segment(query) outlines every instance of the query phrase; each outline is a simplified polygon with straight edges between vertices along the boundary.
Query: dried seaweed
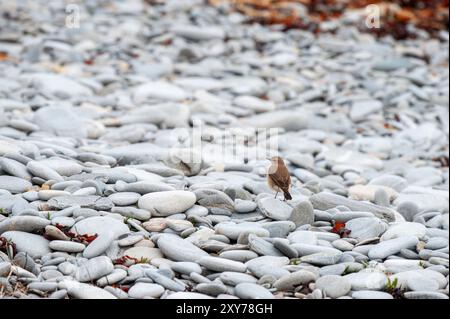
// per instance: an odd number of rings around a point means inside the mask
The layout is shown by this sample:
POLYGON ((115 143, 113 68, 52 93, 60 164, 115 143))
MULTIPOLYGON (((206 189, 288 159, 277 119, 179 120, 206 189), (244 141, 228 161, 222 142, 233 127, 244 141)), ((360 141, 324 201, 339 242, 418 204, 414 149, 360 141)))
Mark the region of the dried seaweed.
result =
POLYGON ((257 0, 208 0, 210 4, 217 5, 228 3, 233 9, 242 13, 248 17, 250 22, 258 22, 262 24, 275 24, 282 25, 287 29, 294 28, 320 32, 320 22, 340 17, 348 9, 361 9, 371 4, 379 4, 382 13, 380 17, 381 28, 368 28, 362 23, 359 27, 361 31, 370 32, 379 37, 390 35, 397 39, 413 38, 417 36, 407 27, 411 24, 421 29, 428 31, 432 36, 436 36, 440 30, 447 30, 449 26, 449 0, 396 0, 392 1, 370 0, 257 0), (307 16, 302 16, 295 4, 302 4, 307 10, 307 16))
MULTIPOLYGON (((98 234, 91 235, 85 234, 75 234, 74 232, 70 231, 70 228, 64 226, 57 223, 55 226, 57 228, 61 231, 73 241, 85 244, 86 245, 90 244, 93 241, 98 237, 98 234)), ((47 237, 44 233, 44 237, 48 239, 52 239, 47 237)))

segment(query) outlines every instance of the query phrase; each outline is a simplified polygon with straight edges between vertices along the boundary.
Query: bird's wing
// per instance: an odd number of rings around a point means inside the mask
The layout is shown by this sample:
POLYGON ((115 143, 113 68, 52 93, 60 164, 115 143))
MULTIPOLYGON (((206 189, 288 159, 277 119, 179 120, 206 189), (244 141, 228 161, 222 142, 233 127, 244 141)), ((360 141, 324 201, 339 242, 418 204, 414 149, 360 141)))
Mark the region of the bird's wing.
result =
POLYGON ((289 173, 285 174, 278 174, 274 173, 276 174, 269 174, 269 175, 276 186, 277 186, 281 189, 288 189, 291 181, 289 173))

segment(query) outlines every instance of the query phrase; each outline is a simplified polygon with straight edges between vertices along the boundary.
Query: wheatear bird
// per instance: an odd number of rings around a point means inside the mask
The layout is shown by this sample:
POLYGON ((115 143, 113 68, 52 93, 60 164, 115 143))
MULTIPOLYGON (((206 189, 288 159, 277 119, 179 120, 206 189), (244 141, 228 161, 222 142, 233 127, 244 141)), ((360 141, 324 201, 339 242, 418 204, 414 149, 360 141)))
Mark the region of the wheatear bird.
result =
POLYGON ((284 200, 291 200, 292 197, 289 191, 291 184, 291 179, 290 174, 282 158, 277 156, 270 158, 271 164, 268 170, 267 180, 269 185, 272 189, 276 191, 275 199, 279 192, 283 192, 284 196, 284 200))

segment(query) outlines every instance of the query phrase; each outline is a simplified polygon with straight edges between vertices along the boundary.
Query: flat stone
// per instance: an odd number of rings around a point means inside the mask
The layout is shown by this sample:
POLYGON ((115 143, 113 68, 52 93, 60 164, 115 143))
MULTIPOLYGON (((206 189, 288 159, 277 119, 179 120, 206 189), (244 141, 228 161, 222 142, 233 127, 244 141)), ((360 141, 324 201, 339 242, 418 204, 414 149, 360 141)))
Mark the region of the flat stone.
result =
POLYGON ((351 289, 351 285, 348 280, 343 277, 334 275, 330 275, 321 277, 316 280, 316 288, 320 289, 324 292, 326 296, 333 298, 338 298, 347 295, 351 289))
POLYGON ((30 290, 36 290, 44 292, 50 292, 55 291, 58 287, 58 283, 54 282, 34 282, 32 283, 31 283, 26 287, 30 290))
POLYGON ((198 263, 202 266, 203 266, 213 271, 220 272, 230 271, 235 272, 244 272, 247 270, 247 266, 245 264, 238 262, 222 258, 206 256, 207 257, 202 257, 198 259, 198 263))
POLYGON ((381 242, 370 249, 368 254, 371 259, 384 259, 392 255, 399 253, 401 249, 405 249, 415 247, 419 241, 417 237, 413 236, 405 236, 381 242))
POLYGON ((385 174, 372 179, 369 183, 369 185, 378 185, 388 187, 398 192, 402 192, 408 185, 408 182, 403 178, 399 176, 395 175, 385 174))
POLYGON ((18 231, 31 233, 40 231, 44 230, 46 226, 50 225, 50 221, 46 219, 40 217, 30 216, 12 216, 1 222, 0 223, 0 235, 8 231, 18 231))
POLYGON ((141 196, 140 194, 131 192, 119 192, 108 196, 115 205, 122 206, 127 206, 136 204, 141 196))
POLYGON ((347 222, 357 218, 370 217, 374 217, 374 214, 369 212, 346 211, 345 211, 338 211, 331 214, 332 221, 333 220, 334 220, 342 222, 347 223, 347 222))
POLYGON ((121 281, 127 277, 128 273, 123 269, 114 269, 114 271, 110 274, 99 279, 96 282, 99 287, 104 287, 108 285, 112 285, 117 283, 121 281))
POLYGON ((192 292, 175 292, 166 297, 166 299, 177 299, 175 300, 184 299, 195 299, 193 300, 200 299, 213 299, 213 297, 204 294, 192 292))
POLYGON ((236 261, 242 262, 246 262, 253 259, 259 257, 257 256, 259 255, 252 251, 246 250, 230 250, 228 251, 220 252, 219 257, 236 261))
POLYGON ((388 208, 372 204, 371 203, 361 202, 346 198, 335 194, 321 192, 323 193, 316 194, 310 197, 310 200, 314 207, 316 209, 325 211, 329 209, 334 208, 337 206, 344 206, 348 208, 352 211, 368 212, 372 213, 377 217, 381 219, 385 219, 388 221, 394 221, 395 215, 393 211, 388 208))
POLYGON ((332 244, 333 247, 341 251, 352 251, 354 247, 355 246, 351 243, 343 239, 340 239, 333 241, 332 244))
POLYGON ((86 258, 90 259, 99 256, 107 251, 116 237, 116 236, 113 231, 104 231, 95 239, 87 246, 83 252, 83 257, 86 258))
POLYGON ((271 101, 267 101, 251 96, 240 96, 236 98, 235 98, 233 102, 238 106, 250 109, 258 113, 263 112, 271 111, 275 109, 275 105, 276 104, 271 101))
POLYGON ((383 164, 382 160, 374 156, 369 154, 365 154, 357 151, 345 148, 330 147, 320 154, 325 158, 324 159, 332 165, 349 165, 359 167, 365 169, 371 169, 380 170, 383 168, 383 164))
POLYGON ((364 217, 360 218, 356 218, 351 220, 346 223, 346 227, 350 232, 350 237, 358 240, 359 241, 363 241, 372 238, 378 237, 386 231, 388 227, 386 223, 375 217, 364 217))
POLYGON ((267 289, 259 285, 252 283, 240 283, 235 287, 234 292, 239 298, 244 299, 274 299, 274 297, 271 292, 267 289))
POLYGON ((157 192, 144 195, 140 198, 138 203, 138 207, 142 209, 149 210, 153 216, 169 216, 175 214, 184 212, 193 206, 197 200, 195 194, 187 191, 169 191, 165 192, 157 192))
POLYGON ((438 282, 432 279, 426 278, 416 278, 412 279, 412 278, 407 280, 407 286, 409 290, 414 291, 436 291, 440 288, 438 282))
POLYGON ((58 240, 54 240, 49 243, 49 247, 53 250, 71 253, 75 253, 82 252, 85 248, 86 247, 84 244, 75 242, 58 240))
POLYGON ((89 284, 81 283, 74 281, 64 281, 58 284, 59 289, 66 289, 70 296, 76 299, 118 299, 109 292, 105 290, 95 286, 89 284))
POLYGON ((269 276, 275 279, 275 280, 283 277, 289 274, 290 272, 284 268, 280 266, 261 265, 259 264, 249 264, 248 269, 252 274, 261 279, 261 278, 269 276))
POLYGON ((224 272, 220 274, 220 279, 224 284, 233 286, 237 286, 238 284, 245 283, 256 283, 257 279, 251 275, 238 272, 224 272))
POLYGON ((387 231, 381 236, 380 240, 383 241, 402 237, 409 236, 414 236, 420 239, 426 235, 426 228, 423 224, 408 222, 402 222, 404 223, 399 223, 391 225, 387 231))
POLYGON ((324 266, 336 264, 339 260, 342 255, 340 251, 339 253, 333 252, 320 252, 313 254, 304 256, 299 259, 303 262, 304 262, 315 265, 324 266))
POLYGON ((113 206, 112 201, 108 198, 97 196, 81 196, 72 195, 68 196, 60 196, 51 198, 48 202, 49 207, 55 209, 59 209, 59 210, 75 206, 79 206, 83 208, 88 208, 93 209, 99 211, 109 211, 113 206))
POLYGON ((49 168, 50 168, 62 176, 70 176, 74 175, 79 174, 83 171, 83 166, 80 164, 71 160, 65 159, 58 157, 51 157, 41 160, 39 160, 39 163, 49 168))
POLYGON ((29 172, 34 176, 39 177, 47 181, 49 180, 53 180, 59 182, 65 181, 61 175, 51 168, 39 162, 35 161, 29 161, 26 166, 29 172))
POLYGON ((273 246, 273 244, 253 234, 249 234, 248 239, 248 244, 250 249, 261 255, 266 256, 264 255, 273 256, 283 256, 283 254, 277 249, 273 246))
MULTIPOLYGON (((123 201, 131 201, 131 198, 138 196, 134 194, 144 195, 149 193, 169 191, 173 191, 176 189, 171 186, 163 183, 159 183, 143 180, 145 181, 139 181, 131 183, 125 183, 121 181, 116 182, 115 189, 121 193, 112 194, 111 196, 115 197, 119 200, 116 196, 121 196, 123 201), (124 194, 126 195, 118 195, 120 194, 124 194)), ((130 203, 125 205, 131 205, 130 203)))
POLYGON ((136 245, 136 247, 146 247, 153 248, 154 246, 153 242, 150 240, 144 239, 144 235, 134 235, 132 234, 123 238, 118 241, 118 245, 121 247, 126 247, 136 245))
POLYGON ((425 291, 414 291, 410 292, 405 292, 404 296, 405 296, 406 299, 448 299, 450 297, 445 294, 439 292, 425 291))
POLYGON ((7 190, 13 194, 17 194, 26 192, 32 188, 32 184, 29 181, 19 177, 11 176, 0 176, 0 189, 2 189, 7 190))
POLYGON ((394 274, 390 276, 391 282, 397 279, 399 287, 408 288, 408 282, 418 281, 418 282, 426 280, 433 280, 438 284, 438 288, 441 289, 445 288, 448 283, 444 275, 436 271, 428 269, 421 269, 417 270, 404 271, 394 274))
POLYGON ((277 290, 281 291, 292 290, 296 288, 298 286, 307 284, 316 280, 316 276, 312 272, 304 270, 299 270, 299 271, 286 275, 278 279, 273 285, 277 290))
POLYGON ((136 219, 142 221, 146 221, 150 219, 151 218, 151 214, 148 210, 140 209, 133 207, 116 207, 118 206, 111 208, 111 212, 114 213, 119 214, 125 217, 136 219))
POLYGON ((388 282, 387 276, 385 274, 378 272, 365 272, 361 271, 357 273, 353 273, 343 276, 345 278, 349 281, 352 287, 352 290, 383 290, 388 282))
POLYGON ((79 266, 75 274, 76 279, 81 282, 87 282, 91 281, 96 280, 104 276, 106 276, 113 272, 114 267, 111 261, 108 257, 104 256, 100 256, 91 259, 79 266))
POLYGON ((11 270, 11 263, 7 262, 0 262, 0 278, 3 277, 7 277, 9 274, 11 270))
POLYGON ((163 258, 163 255, 160 250, 156 248, 142 247, 133 247, 124 251, 123 254, 125 256, 129 256, 133 258, 135 258, 139 260, 147 260, 147 263, 150 263, 152 259, 157 258, 163 258))
POLYGON ((70 96, 88 96, 92 95, 92 91, 90 89, 74 80, 66 76, 58 74, 48 73, 35 73, 31 74, 27 74, 26 77, 33 83, 43 92, 51 94, 55 94, 62 93, 66 94, 70 96))
POLYGON ((126 224, 116 219, 108 217, 98 216, 83 219, 76 223, 71 229, 71 231, 77 234, 81 235, 86 234, 91 235, 97 234, 99 237, 110 232, 114 233, 113 234, 115 239, 122 235, 130 232, 130 231, 126 224))
POLYGON ((339 264, 321 267, 319 271, 320 275, 323 276, 336 275, 341 276, 346 271, 347 267, 348 266, 344 263, 339 264))
POLYGON ((226 293, 228 290, 226 286, 220 283, 212 282, 208 283, 202 283, 198 284, 195 288, 196 291, 202 293, 209 295, 216 296, 226 293))
POLYGON ((179 87, 170 83, 161 81, 151 82, 139 86, 135 89, 134 93, 133 98, 136 103, 142 103, 149 99, 154 99, 166 101, 180 101, 185 99, 189 96, 186 91, 179 87))
MULTIPOLYGON (((28 171, 27 172, 26 166, 19 162, 15 160, 11 159, 5 157, 0 159, 0 167, 3 171, 12 176, 28 181, 30 181, 32 177, 28 171)), ((6 176, 1 176, 4 177, 8 177, 6 176)))
POLYGON ((356 185, 351 187, 350 187, 348 191, 351 198, 356 200, 363 201, 370 201, 374 202, 376 198, 377 191, 383 190, 388 196, 389 202, 395 199, 399 194, 393 189, 386 186, 372 185, 356 185))
POLYGON ((415 216, 420 212, 419 210, 419 206, 415 203, 407 201, 404 201, 398 205, 397 210, 404 218, 407 221, 413 221, 415 216))
POLYGON ((299 256, 305 256, 314 254, 319 253, 330 253, 338 255, 338 254, 342 254, 342 252, 332 247, 322 246, 309 244, 295 243, 290 245, 292 246, 291 247, 295 249, 299 254, 299 256))
POLYGON ((206 252, 194 245, 188 241, 181 238, 175 235, 161 235, 157 240, 157 244, 164 256, 165 256, 172 260, 176 261, 180 261, 195 262, 204 256, 209 256, 206 252))
POLYGON ((309 201, 304 201, 295 206, 289 219, 289 220, 294 222, 295 223, 297 227, 304 225, 311 225, 314 223, 315 217, 314 213, 314 209, 312 205, 309 201))
POLYGON ((394 205, 399 206, 407 202, 413 203, 417 206, 419 211, 435 211, 444 212, 448 213, 449 209, 449 199, 444 197, 433 194, 403 194, 402 192, 394 202, 394 205))
POLYGON ((296 229, 296 226, 294 222, 290 221, 274 221, 272 222, 263 223, 262 222, 261 227, 269 231, 270 235, 268 235, 272 238, 283 238, 287 237, 289 233, 290 233, 296 229))
POLYGON ((170 266, 173 271, 177 272, 182 274, 189 275, 192 273, 196 273, 200 274, 202 273, 202 269, 197 263, 191 262, 175 262, 170 265, 170 266))
POLYGON ((291 258, 296 258, 298 257, 298 253, 294 248, 290 247, 290 243, 289 240, 280 238, 275 238, 273 242, 273 246, 283 254, 288 257, 291 258))
POLYGON ((142 299, 147 297, 156 298, 160 297, 164 292, 166 290, 161 285, 149 283, 137 283, 131 287, 128 292, 128 294, 131 298, 138 299, 142 299))
POLYGON ((355 299, 394 299, 392 295, 388 293, 379 291, 363 290, 359 291, 356 291, 352 293, 352 298, 355 299))
POLYGON ((316 233, 311 231, 295 231, 288 235, 287 239, 293 244, 296 243, 312 245, 316 245, 318 239, 316 233))
POLYGON ((151 269, 144 272, 150 278, 156 283, 162 286, 167 289, 174 291, 185 291, 186 287, 184 283, 180 281, 176 281, 161 273, 161 271, 151 269))
POLYGON ((350 117, 354 122, 359 122, 365 120, 370 114, 380 112, 383 108, 383 103, 377 100, 368 100, 366 101, 360 101, 354 102, 351 108, 350 117))
POLYGON ((168 219, 167 221, 167 225, 168 227, 176 232, 182 233, 183 231, 191 229, 195 230, 194 226, 193 225, 190 221, 184 220, 172 220, 168 219))
POLYGON ((448 239, 441 237, 432 237, 434 238, 430 238, 425 245, 424 248, 427 249, 435 250, 447 247, 449 243, 448 239))
POLYGON ((0 234, 9 241, 13 242, 16 246, 17 252, 23 252, 28 254, 34 258, 38 258, 47 254, 51 252, 49 245, 49 241, 41 236, 24 232, 18 231, 8 231, 0 234), (31 242, 34 245, 30 245, 31 242))
POLYGON ((8 194, 0 194, 0 206, 3 210, 3 214, 10 215, 8 214, 16 215, 20 214, 22 211, 30 207, 27 201, 24 199, 18 196, 14 195, 11 195, 8 191, 8 194))
POLYGON ((193 25, 177 25, 170 30, 177 35, 192 40, 200 41, 217 39, 221 39, 225 38, 225 33, 222 28, 215 26, 209 26, 206 28, 193 25))
POLYGON ((55 190, 40 190, 38 193, 38 195, 39 199, 43 201, 47 201, 52 198, 55 197, 59 196, 70 195, 70 193, 65 191, 55 190))
POLYGON ((260 237, 270 237, 270 232, 259 225, 255 223, 244 223, 236 224, 231 222, 229 223, 220 223, 216 225, 215 229, 216 233, 224 235, 232 240, 237 240, 241 234, 246 233, 251 233, 256 235, 260 237))
POLYGON ((289 220, 292 214, 293 208, 284 202, 270 197, 261 199, 258 203, 258 206, 262 213, 267 217, 276 220, 282 221, 289 220))
POLYGON ((164 218, 153 218, 148 221, 142 224, 142 225, 147 231, 154 232, 159 232, 163 230, 168 226, 167 224, 167 220, 164 218))
POLYGON ((257 207, 257 205, 255 202, 247 200, 236 199, 234 204, 234 208, 237 213, 247 213, 255 211, 257 207))

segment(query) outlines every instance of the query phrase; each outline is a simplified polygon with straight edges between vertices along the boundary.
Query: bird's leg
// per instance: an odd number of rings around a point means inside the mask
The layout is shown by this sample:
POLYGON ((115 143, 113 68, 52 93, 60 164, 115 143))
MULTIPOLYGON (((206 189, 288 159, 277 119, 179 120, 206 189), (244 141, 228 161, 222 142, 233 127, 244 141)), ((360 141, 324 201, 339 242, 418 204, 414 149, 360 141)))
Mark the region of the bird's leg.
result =
POLYGON ((275 199, 276 199, 279 192, 278 190, 275 195, 275 199))

